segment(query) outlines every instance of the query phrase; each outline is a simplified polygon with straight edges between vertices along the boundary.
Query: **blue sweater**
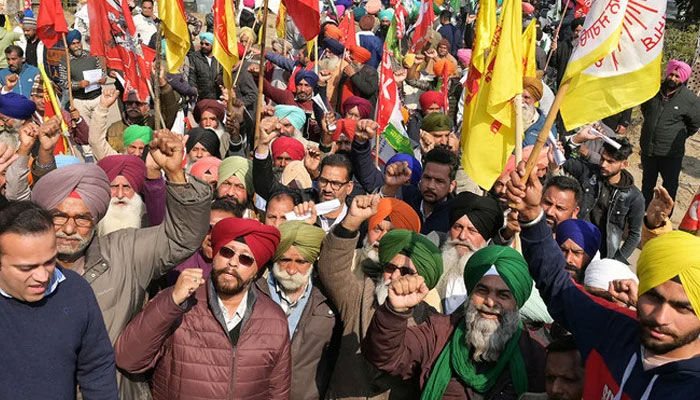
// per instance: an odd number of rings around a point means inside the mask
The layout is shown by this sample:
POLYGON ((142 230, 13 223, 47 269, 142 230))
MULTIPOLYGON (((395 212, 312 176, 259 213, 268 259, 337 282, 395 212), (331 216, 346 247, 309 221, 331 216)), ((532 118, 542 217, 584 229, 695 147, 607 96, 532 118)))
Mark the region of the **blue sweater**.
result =
POLYGON ((82 277, 70 270, 61 269, 66 279, 60 283, 52 294, 35 303, 23 302, 0 295, 0 359, 2 363, 0 370, 0 399, 76 399, 76 385, 80 385, 84 400, 105 399, 116 400, 118 396, 114 355, 99 307, 91 287, 82 277))
POLYGON ((670 363, 645 371, 642 366, 641 343, 638 332, 639 324, 635 318, 599 304, 576 287, 565 268, 566 262, 544 219, 535 225, 521 230, 523 254, 529 265, 531 274, 551 316, 574 335, 581 354, 586 363, 586 374, 584 399, 613 399, 624 380, 623 399, 641 400, 652 399, 700 399, 700 357, 670 363), (629 377, 625 380, 625 372, 629 367, 629 377))
MULTIPOLYGON (((40 74, 38 68, 26 63, 24 63, 19 74, 19 81, 13 89, 12 92, 22 95, 30 99, 31 90, 35 80, 40 74)), ((0 70, 0 85, 4 85, 6 77, 14 73, 7 68, 0 70)))

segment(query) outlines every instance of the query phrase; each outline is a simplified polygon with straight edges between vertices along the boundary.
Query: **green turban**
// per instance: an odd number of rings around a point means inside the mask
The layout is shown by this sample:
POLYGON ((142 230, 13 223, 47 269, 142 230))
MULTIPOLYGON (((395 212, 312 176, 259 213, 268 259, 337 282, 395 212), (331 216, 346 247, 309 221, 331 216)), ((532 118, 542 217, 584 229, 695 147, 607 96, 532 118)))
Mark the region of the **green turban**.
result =
POLYGON ((379 244, 379 261, 383 265, 389 262, 398 254, 403 252, 410 257, 418 272, 418 274, 424 278, 426 286, 430 289, 434 288, 441 276, 443 271, 443 267, 442 258, 439 250, 436 245, 423 235, 408 230, 400 229, 394 229, 382 237, 379 244))
POLYGON ((465 267, 464 276, 465 285, 468 293, 472 293, 475 286, 488 271, 493 267, 509 288, 516 300, 518 308, 522 307, 529 297, 533 286, 533 282, 528 269, 528 264, 520 253, 510 247, 502 246, 487 246, 474 253, 469 259, 465 267))
POLYGON ((218 179, 217 186, 220 186, 221 184, 232 176, 236 176, 244 185, 248 194, 253 194, 252 161, 239 156, 232 156, 227 158, 226 158, 220 163, 218 171, 218 179))
POLYGON ((127 127, 123 135, 123 141, 125 146, 128 146, 138 139, 142 140, 145 145, 149 144, 152 138, 152 130, 149 126, 132 125, 127 127))
POLYGON ((321 244, 325 236, 325 232, 321 228, 302 221, 287 221, 280 224, 279 229, 281 236, 281 240, 273 257, 273 261, 277 261, 282 258, 285 252, 292 246, 303 256, 305 260, 314 263, 317 259, 320 253, 321 244))
POLYGON ((452 129, 452 122, 446 114, 440 113, 429 113, 422 121, 421 126, 421 130, 428 132, 451 131, 452 129))

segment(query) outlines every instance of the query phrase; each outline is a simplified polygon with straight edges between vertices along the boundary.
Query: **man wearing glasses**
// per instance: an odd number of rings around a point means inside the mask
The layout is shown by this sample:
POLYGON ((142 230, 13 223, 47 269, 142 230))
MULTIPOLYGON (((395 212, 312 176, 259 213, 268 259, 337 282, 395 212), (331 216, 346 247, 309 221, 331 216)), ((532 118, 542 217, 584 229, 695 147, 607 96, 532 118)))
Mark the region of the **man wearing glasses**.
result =
POLYGON ((218 222, 212 230, 213 269, 210 279, 203 279, 201 268, 186 269, 181 273, 175 286, 162 291, 131 321, 117 341, 114 349, 118 367, 133 374, 153 370, 152 395, 154 400, 170 400, 210 398, 215 399, 232 398, 289 399, 291 375, 290 337, 287 318, 278 304, 260 292, 252 282, 272 256, 280 243, 280 233, 278 229, 251 219, 227 218, 218 222))
MULTIPOLYGON (((35 184, 30 199, 53 213, 57 242, 58 260, 61 265, 82 275, 91 285, 97 298, 111 342, 115 341, 132 316, 142 308, 149 283, 183 261, 198 249, 207 233, 210 210, 211 190, 209 185, 192 177, 186 177, 182 167, 183 147, 181 138, 167 131, 158 131, 150 149, 154 161, 165 171, 167 209, 164 223, 151 228, 121 230, 96 238, 96 226, 106 213, 111 197, 110 183, 104 171, 95 164, 78 164, 62 167, 46 174, 35 184)), ((120 379, 120 399, 140 398, 148 389, 146 385, 130 385, 126 379, 120 379)))

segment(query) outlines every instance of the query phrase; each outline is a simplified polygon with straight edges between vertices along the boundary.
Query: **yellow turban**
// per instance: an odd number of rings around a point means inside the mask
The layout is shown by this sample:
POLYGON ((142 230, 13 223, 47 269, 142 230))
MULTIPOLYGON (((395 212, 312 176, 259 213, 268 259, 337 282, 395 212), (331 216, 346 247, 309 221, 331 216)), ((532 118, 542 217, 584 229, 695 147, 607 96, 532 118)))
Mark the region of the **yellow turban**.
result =
POLYGON ((639 278, 639 292, 640 296, 649 290, 673 278, 678 276, 698 318, 700 318, 700 238, 682 231, 674 231, 662 235, 650 241, 644 246, 637 264, 637 274, 639 278))
POLYGON ((315 262, 319 255, 322 242, 325 236, 325 232, 321 228, 302 221, 285 221, 278 227, 281 234, 281 239, 273 257, 273 261, 277 261, 281 259, 286 251, 292 246, 308 261, 312 263, 315 262))

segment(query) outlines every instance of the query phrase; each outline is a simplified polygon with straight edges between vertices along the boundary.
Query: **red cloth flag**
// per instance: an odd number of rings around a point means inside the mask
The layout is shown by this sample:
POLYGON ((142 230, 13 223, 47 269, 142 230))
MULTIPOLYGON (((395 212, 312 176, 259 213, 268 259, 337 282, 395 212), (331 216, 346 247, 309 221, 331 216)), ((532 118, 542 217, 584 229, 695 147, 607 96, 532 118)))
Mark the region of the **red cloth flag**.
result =
POLYGON ((392 0, 391 2, 393 7, 395 11, 396 25, 396 35, 398 39, 402 39, 404 37, 406 30, 406 18, 408 17, 408 13, 404 6, 402 2, 398 0, 392 0))
POLYGON ((442 81, 441 86, 441 92, 443 99, 444 108, 444 112, 446 115, 449 111, 449 92, 448 94, 449 87, 449 83, 450 77, 447 65, 443 69, 442 78, 441 76, 442 81))
POLYGON ((353 11, 349 11, 351 12, 346 13, 344 17, 340 23, 338 27, 343 34, 343 38, 341 42, 345 47, 347 49, 352 46, 357 45, 356 40, 356 33, 355 28, 354 15, 353 11))
POLYGON ((283 3, 286 8, 287 13, 292 19, 307 42, 319 35, 320 31, 320 19, 319 0, 283 0, 283 3))
POLYGON ((700 229, 699 204, 700 206, 700 187, 694 196, 693 200, 680 224, 679 229, 693 233, 694 233, 700 229))
POLYGON ((60 0, 42 0, 39 4, 36 33, 37 37, 42 41, 47 49, 52 48, 58 42, 62 35, 67 33, 68 29, 60 0))
POLYGON ((377 101, 376 120, 379 125, 378 132, 382 132, 391 121, 399 126, 401 126, 396 117, 396 111, 400 116, 397 87, 391 63, 390 54, 387 50, 385 42, 382 60, 380 67, 380 77, 379 95, 377 101))
MULTIPOLYGON (((130 91, 136 91, 139 99, 145 102, 149 94, 148 82, 150 78, 150 70, 147 66, 147 60, 144 56, 143 46, 136 46, 135 28, 127 0, 88 0, 88 10, 90 23, 90 47, 91 55, 105 57, 107 68, 121 71, 125 82, 123 97, 125 99, 130 91)), ((150 60, 154 60, 155 54, 151 52, 150 60)))
POLYGON ((428 32, 434 21, 435 17, 433 9, 433 0, 422 0, 421 3, 418 17, 415 26, 415 30, 413 34, 413 39, 411 47, 411 53, 417 53, 422 50, 429 39, 428 32))
POLYGON ((575 0, 575 18, 585 18, 587 15, 591 7, 592 0, 575 0))

